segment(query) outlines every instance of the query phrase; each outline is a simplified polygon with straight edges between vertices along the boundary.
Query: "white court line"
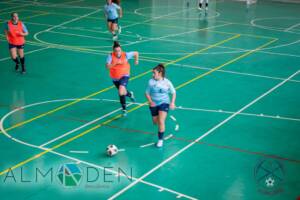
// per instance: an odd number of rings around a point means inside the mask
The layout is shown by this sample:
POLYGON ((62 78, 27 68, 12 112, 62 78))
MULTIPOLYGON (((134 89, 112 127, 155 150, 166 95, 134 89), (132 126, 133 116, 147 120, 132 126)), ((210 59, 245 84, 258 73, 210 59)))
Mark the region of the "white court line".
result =
MULTIPOLYGON (((259 52, 272 55, 277 55, 295 57, 300 57, 299 55, 290 54, 286 53, 274 52, 266 51, 264 50, 269 50, 273 49, 280 48, 296 44, 300 42, 300 40, 298 40, 293 42, 276 46, 264 48, 261 50, 257 52, 259 52)), ((202 46, 208 45, 204 43, 190 42, 186 42, 182 41, 159 38, 151 38, 144 36, 141 37, 149 40, 144 40, 140 42, 145 42, 157 39, 163 41, 180 43, 184 44, 197 45, 204 45, 202 46)), ((249 51, 249 49, 237 48, 228 47, 224 46, 218 46, 221 48, 228 49, 232 49, 236 51, 221 52, 217 52, 203 53, 201 54, 222 54, 226 53, 230 54, 231 53, 242 53, 248 51, 249 51)), ((107 33, 107 31, 94 31, 69 27, 61 27, 73 30, 71 29, 77 30, 75 29, 92 32, 107 33)), ((173 55, 181 55, 184 53, 166 53, 164 54, 173 55)), ((145 54, 149 54, 153 55, 157 54, 161 55, 165 53, 156 53, 150 52, 152 53, 143 53, 145 54)), ((90 46, 86 48, 100 48, 97 46, 90 46)), ((35 23, 35 24, 40 25, 50 26, 52 25, 35 23)), ((136 38, 137 37, 133 36, 123 34, 123 35, 136 38)), ((57 33, 68 35, 67 33, 63 33, 59 32, 57 33)), ((86 37, 88 36, 78 35, 74 34, 74 35, 79 36, 86 37)), ((171 35, 167 37, 177 36, 175 35, 171 35)), ((127 45, 134 44, 132 43, 128 43, 130 44, 125 44, 127 45)), ((103 38, 103 39, 108 40, 107 38, 103 38)), ((47 43, 52 45, 54 45, 51 43, 47 43)), ((212 28, 216 28, 214 27, 209 27, 212 28)), ((71 47, 73 46, 69 46, 67 47, 71 47)), ((71 35, 73 35, 72 34, 68 34, 71 35)), ((29 23, 31 22, 26 22, 29 23)), ((58 45, 60 44, 55 44, 58 45)), ((83 47, 85 46, 80 46, 83 47)))
POLYGON ((42 33, 50 31, 53 29, 60 27, 73 22, 89 16, 98 12, 102 10, 103 9, 98 9, 94 11, 84 15, 80 16, 64 22, 60 24, 52 26, 49 28, 39 32, 35 33, 33 37, 34 37, 35 40, 41 43, 46 44, 50 44, 48 43, 38 39, 37 36, 42 33))
MULTIPOLYGON (((122 47, 136 44, 143 43, 155 40, 160 40, 168 37, 172 37, 186 34, 207 30, 214 28, 226 26, 231 24, 230 23, 226 23, 226 24, 212 26, 201 29, 197 29, 185 32, 180 33, 170 34, 159 37, 152 38, 148 37, 147 38, 146 40, 138 40, 134 42, 130 42, 127 44, 123 44, 122 47)), ((71 21, 75 21, 82 17, 86 17, 89 15, 94 14, 92 13, 91 13, 84 16, 81 16, 78 18, 75 18, 69 22, 66 22, 62 24, 53 26, 45 30, 34 34, 34 39, 39 42, 46 45, 55 45, 63 47, 72 48, 86 48, 86 46, 78 46, 62 45, 44 41, 38 38, 38 35, 45 32, 49 32, 53 29, 60 27, 64 27, 62 26, 64 25, 71 22, 71 21)), ((96 48, 104 48, 111 47, 111 46, 100 46, 96 48)), ((63 33, 59 32, 57 33, 68 35, 68 33, 63 33)), ((124 26, 123 29, 124 29, 132 25, 128 25, 129 26, 124 26)), ((140 22, 139 24, 144 23, 149 20, 145 20, 147 21, 140 22)), ((106 33, 109 31, 105 31, 102 33, 106 33)), ((72 35, 77 35, 75 34, 69 34, 72 35)), ((149 21, 153 20, 154 19, 149 19, 151 20, 149 21)), ((131 26, 135 25, 136 24, 131 24, 133 25, 131 26)), ((87 47, 90 48, 92 47, 87 47)))
POLYGON ((73 150, 68 151, 71 153, 80 154, 87 154, 90 152, 88 151, 83 151, 73 150))
MULTIPOLYGON (((69 8, 82 9, 90 9, 94 10, 98 8, 93 7, 81 6, 69 5, 69 3, 74 3, 77 1, 71 1, 66 3, 68 4, 62 3, 55 4, 53 3, 38 2, 34 1, 26 1, 22 0, 21 2, 24 3, 26 3, 26 5, 37 6, 45 7, 49 7, 52 8, 50 7, 66 8, 71 9, 69 8)), ((20 1, 20 0, 19 1, 13 0, 15 1, 8 2, 6 3, 13 4, 20 4, 20 1)), ((2 3, 1 1, 0 3, 2 3)))
MULTIPOLYGON (((18 8, 22 8, 27 6, 29 5, 18 5, 20 6, 16 6, 3 9, 0 9, 0 12, 4 11, 18 8)), ((3 14, 2 12, 1 15, 3 14)))
POLYGON ((68 33, 53 31, 46 31, 48 32, 58 34, 67 35, 81 37, 90 38, 100 40, 106 40, 111 41, 111 39, 107 37, 106 38, 102 37, 97 37, 85 35, 78 34, 68 33))
MULTIPOLYGON (((153 143, 144 144, 146 145, 141 145, 140 148, 143 148, 155 145, 157 143, 151 142, 153 143)), ((174 134, 170 134, 163 139, 166 141, 174 136, 172 135, 174 134)))
MULTIPOLYGON (((263 50, 256 51, 258 52, 266 54, 275 55, 285 56, 294 57, 300 57, 300 55, 276 52, 266 51, 267 50, 275 49, 284 47, 296 44, 300 42, 300 40, 296 40, 296 41, 290 43, 279 45, 278 45, 271 47, 263 48, 263 50)), ((219 48, 227 49, 231 49, 235 51, 214 52, 200 53, 203 54, 222 54, 229 53, 227 54, 236 53, 241 53, 249 51, 251 49, 246 49, 234 47, 229 47, 220 45, 219 48)), ((179 43, 193 45, 201 45, 205 46, 209 44, 204 43, 194 42, 189 42, 174 40, 169 39, 157 38, 157 39, 162 41, 179 43)), ((60 28, 64 28, 72 30, 80 30, 90 32, 97 32, 105 34, 108 31, 97 31, 89 30, 82 28, 78 29, 80 28, 64 27, 63 26, 60 28)), ((173 53, 167 52, 169 53, 162 53, 164 52, 156 53, 154 52, 148 53, 145 52, 140 54, 142 54, 148 55, 146 54, 154 55, 158 54, 161 55, 165 55, 163 54, 170 55, 181 55, 186 53, 173 53)), ((46 26, 50 27, 54 25, 52 25, 39 23, 25 22, 29 24, 30 24, 46 26)), ((151 38, 147 36, 140 36, 145 39, 147 39, 141 42, 145 42, 150 41, 155 40, 155 38, 151 38)), ((136 36, 124 34, 121 34, 127 37, 137 38, 136 37, 136 36)), ((92 48, 90 49, 99 48, 99 46, 98 46, 89 46, 85 48, 92 48)), ((218 26, 214 27, 208 27, 210 28, 206 30, 208 30, 211 28, 217 28, 218 26)), ((54 44, 51 43, 47 43, 52 45, 54 44)), ((197 29, 201 31, 203 29, 197 29)), ((60 44, 56 44, 54 45, 59 45, 60 44)), ((68 46, 68 47, 72 47, 73 46, 68 46)), ((130 43, 128 44, 132 44, 134 43, 130 43)), ((175 36, 177 35, 172 35, 175 36)), ((85 46, 80 46, 83 47, 85 46)))
MULTIPOLYGON (((81 129, 86 127, 99 121, 117 112, 121 110, 121 108, 117 108, 119 109, 114 110, 111 112, 104 115, 89 122, 79 127, 68 132, 45 143, 39 146, 41 147, 45 147, 45 146, 50 144, 54 142, 71 134, 81 129)), ((130 105, 131 104, 127 105, 130 106, 130 105)))
MULTIPOLYGON (((85 161, 66 155, 57 152, 53 150, 28 143, 12 137, 12 136, 7 133, 3 126, 5 119, 12 114, 20 110, 34 106, 43 104, 48 103, 65 101, 67 100, 72 101, 75 99, 63 99, 61 100, 54 100, 42 102, 40 102, 28 105, 18 108, 8 113, 3 117, 1 118, 0 123, 0 129, 4 135, 15 142, 16 142, 23 145, 38 149, 45 151, 49 151, 50 153, 75 161, 77 165, 78 164, 82 163, 89 166, 104 170, 104 167, 85 161)), ((195 200, 196 198, 186 195, 168 188, 155 184, 145 181, 139 181, 142 183, 156 188, 162 191, 166 191, 176 195, 180 195, 188 199, 195 200)), ((120 173, 113 170, 107 169, 106 169, 105 170, 118 175, 119 176, 126 176, 123 174, 118 174, 120 173)), ((96 100, 100 100, 98 99, 82 99, 85 100, 89 100, 93 101, 96 100)), ((137 180, 137 178, 133 177, 132 178, 133 180, 137 180)), ((126 151, 122 149, 121 149, 120 151, 126 151)))
POLYGON ((171 156, 166 159, 162 162, 157 165, 142 176, 127 186, 122 189, 121 190, 110 197, 109 200, 111 200, 115 199, 131 188, 157 170, 169 162, 188 149, 213 132, 217 129, 221 127, 240 113, 247 109, 260 100, 271 93, 275 90, 280 87, 284 84, 290 79, 297 75, 300 71, 298 71, 289 76, 288 78, 276 85, 272 88, 255 99, 227 118, 199 137, 195 140, 178 151, 171 156))
MULTIPOLYGON (((25 53, 26 55, 37 52, 51 48, 49 47, 45 47, 43 48, 38 49, 30 51, 29 51, 25 53)), ((3 61, 11 59, 11 57, 8 57, 0 59, 0 62, 3 61)))
POLYGON ((284 31, 288 32, 293 29, 299 26, 300 26, 300 23, 296 24, 292 26, 291 26, 288 28, 284 30, 284 31))
MULTIPOLYGON (((222 70, 216 70, 219 72, 233 74, 245 76, 248 76, 262 78, 266 79, 281 80, 281 81, 286 79, 283 78, 270 76, 256 74, 250 73, 239 72, 235 71, 228 70, 224 70, 220 69, 222 70)), ((204 69, 202 70, 211 70, 211 68, 207 67, 199 67, 186 64, 181 64, 175 63, 177 64, 172 64, 178 67, 185 68, 204 69)), ((290 79, 289 82, 293 82, 300 83, 300 80, 290 79)))
POLYGON ((185 9, 174 12, 168 13, 168 14, 155 17, 151 17, 150 19, 140 22, 134 23, 123 27, 121 28, 126 28, 134 26, 145 23, 155 20, 159 19, 173 15, 184 12, 188 10, 192 10, 196 8, 191 9, 187 8, 189 9, 185 9))
MULTIPOLYGON (((259 113, 261 114, 250 113, 242 112, 238 115, 249 116, 264 118, 268 118, 281 120, 294 121, 300 121, 300 119, 298 118, 289 117, 276 115, 271 115, 265 114, 259 113)), ((232 111, 228 111, 220 109, 218 110, 211 109, 197 108, 185 107, 181 106, 177 106, 176 109, 177 110, 184 110, 193 111, 206 112, 219 113, 230 114, 234 114, 234 112, 232 111)), ((118 103, 119 102, 118 100, 110 99, 100 99, 98 100, 112 102, 118 103)), ((140 103, 136 102, 132 104, 141 105, 144 103, 140 103)), ((287 81, 291 81, 291 78, 290 80, 287 81)))
POLYGON ((252 20, 251 21, 250 23, 253 27, 257 27, 263 29, 271 31, 275 31, 280 32, 294 34, 299 35, 300 33, 295 32, 291 31, 285 31, 285 29, 281 28, 265 26, 257 24, 255 23, 258 21, 266 20, 270 20, 287 19, 298 19, 300 18, 286 17, 269 17, 267 18, 256 18, 252 20))
MULTIPOLYGON (((284 80, 284 78, 270 76, 262 75, 257 74, 240 72, 228 70, 224 70, 220 69, 222 70, 217 70, 217 72, 227 73, 240 75, 244 76, 248 76, 261 78, 277 80, 284 80)), ((175 63, 172 65, 177 66, 183 68, 191 68, 207 70, 211 70, 212 69, 208 67, 194 66, 186 64, 181 64, 175 63)), ((48 48, 54 48, 72 51, 79 52, 83 52, 79 49, 74 48, 76 47, 70 48, 62 47, 59 45, 47 45, 48 48)), ((106 53, 97 52, 99 53, 94 52, 92 52, 96 50, 93 50, 84 52, 85 53, 99 55, 106 55, 106 53)), ((156 63, 157 61, 150 60, 146 58, 144 60, 142 56, 141 55, 141 60, 143 60, 156 63)), ((47 46, 43 44, 31 44, 31 42, 29 42, 29 44, 37 46, 47 46)), ((300 83, 300 80, 296 80, 292 79, 293 80, 289 80, 289 82, 293 82, 300 83)), ((163 60, 167 61, 169 60, 163 59, 160 60, 164 61, 163 60)), ((9 59, 9 58, 10 57, 6 58, 3 60, 9 59)), ((34 51, 36 51, 35 49, 34 51)), ((0 60, 1 62, 1 58, 0 60)))

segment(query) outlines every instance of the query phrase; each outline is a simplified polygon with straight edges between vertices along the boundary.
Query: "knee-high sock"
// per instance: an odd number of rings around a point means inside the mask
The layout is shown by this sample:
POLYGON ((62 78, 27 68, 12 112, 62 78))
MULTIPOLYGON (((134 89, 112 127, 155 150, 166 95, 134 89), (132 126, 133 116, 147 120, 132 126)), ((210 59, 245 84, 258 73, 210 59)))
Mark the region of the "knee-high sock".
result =
POLYGON ((14 64, 19 65, 19 61, 18 57, 14 59, 11 59, 16 63, 14 64))
POLYGON ((162 140, 164 136, 164 132, 160 132, 159 130, 158 135, 159 140, 162 140))
POLYGON ((126 96, 125 95, 121 95, 120 98, 120 102, 123 110, 126 110, 126 96))
POLYGON ((22 70, 25 71, 25 57, 21 58, 20 59, 22 67, 22 70))

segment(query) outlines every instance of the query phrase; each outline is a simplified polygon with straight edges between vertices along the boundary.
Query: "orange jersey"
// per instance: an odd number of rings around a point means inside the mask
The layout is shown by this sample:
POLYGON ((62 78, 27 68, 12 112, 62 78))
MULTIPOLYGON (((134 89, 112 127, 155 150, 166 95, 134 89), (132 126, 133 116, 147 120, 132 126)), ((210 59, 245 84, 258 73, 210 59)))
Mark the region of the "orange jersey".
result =
POLYGON ((7 39, 10 44, 15 45, 23 45, 25 43, 25 39, 24 36, 20 35, 19 33, 23 32, 23 28, 22 23, 20 20, 17 25, 14 25, 11 20, 9 21, 8 22, 8 30, 9 30, 7 35, 7 39))
POLYGON ((118 64, 110 68, 110 75, 112 79, 119 79, 126 75, 130 76, 130 65, 126 57, 126 53, 124 52, 123 51, 120 58, 119 58, 113 53, 111 54, 112 58, 112 62, 110 63, 116 63, 120 62, 123 64, 118 64))

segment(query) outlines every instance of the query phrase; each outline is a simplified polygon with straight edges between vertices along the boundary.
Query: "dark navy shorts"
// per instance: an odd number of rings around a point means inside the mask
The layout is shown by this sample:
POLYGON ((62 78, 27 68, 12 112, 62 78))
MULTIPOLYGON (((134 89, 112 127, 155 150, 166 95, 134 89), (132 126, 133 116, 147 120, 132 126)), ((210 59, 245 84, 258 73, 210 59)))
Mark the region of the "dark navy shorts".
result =
POLYGON ((24 49, 24 44, 22 45, 14 45, 9 43, 9 45, 8 43, 9 49, 15 48, 20 49, 24 49))
POLYGON ((118 24, 118 18, 114 19, 107 19, 107 22, 110 22, 114 24, 118 24))
POLYGON ((128 76, 124 76, 120 79, 118 80, 113 80, 114 85, 115 85, 118 89, 120 85, 125 86, 123 87, 127 87, 129 80, 130 77, 128 76))
POLYGON ((165 103, 164 103, 162 104, 161 104, 157 106, 153 107, 149 107, 151 112, 151 114, 154 118, 154 116, 158 116, 159 112, 159 111, 163 111, 168 113, 169 109, 169 104, 165 103))

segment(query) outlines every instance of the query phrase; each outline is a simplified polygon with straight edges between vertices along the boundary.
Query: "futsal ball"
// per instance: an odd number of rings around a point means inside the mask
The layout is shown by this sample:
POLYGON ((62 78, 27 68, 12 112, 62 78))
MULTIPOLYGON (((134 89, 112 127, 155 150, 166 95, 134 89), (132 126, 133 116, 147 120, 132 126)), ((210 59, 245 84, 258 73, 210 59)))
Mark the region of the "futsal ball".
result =
POLYGON ((108 145, 106 149, 106 151, 107 155, 111 157, 117 154, 118 152, 118 148, 114 145, 108 145))

